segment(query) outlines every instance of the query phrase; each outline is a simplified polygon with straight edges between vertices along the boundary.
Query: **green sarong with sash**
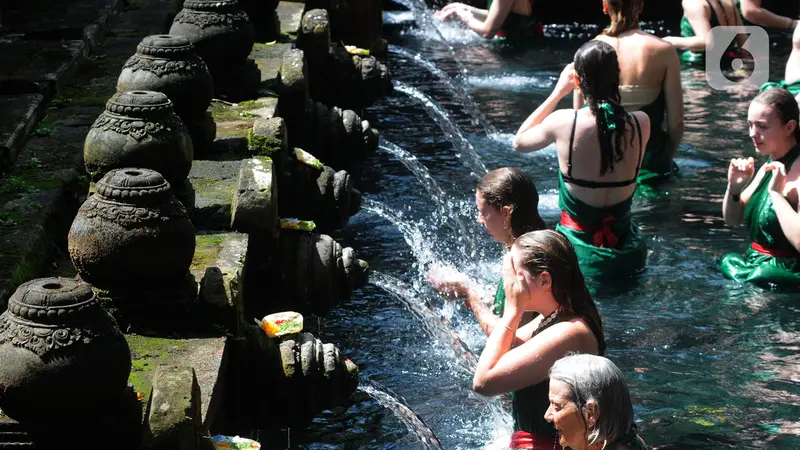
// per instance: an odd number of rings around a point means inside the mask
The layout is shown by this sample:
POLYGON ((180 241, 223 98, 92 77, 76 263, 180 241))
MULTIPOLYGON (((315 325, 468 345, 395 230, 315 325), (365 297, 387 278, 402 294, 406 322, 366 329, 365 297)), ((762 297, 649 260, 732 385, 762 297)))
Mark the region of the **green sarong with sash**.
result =
POLYGON ((624 276, 637 274, 646 267, 647 248, 638 226, 631 220, 630 213, 633 198, 605 208, 598 208, 587 205, 576 197, 567 189, 562 175, 559 170, 559 206, 562 210, 562 219, 555 229, 565 235, 575 248, 582 272, 586 277, 603 276, 624 276))
MULTIPOLYGON (((768 172, 764 176, 745 207, 744 220, 749 230, 752 244, 743 257, 737 254, 727 254, 721 262, 721 268, 724 275, 740 282, 752 282, 758 284, 775 284, 781 286, 789 286, 800 285, 800 253, 788 240, 783 232, 769 194, 769 184, 774 173, 768 172)), ((786 167, 787 172, 800 154, 800 145, 796 145, 781 161, 786 167)))

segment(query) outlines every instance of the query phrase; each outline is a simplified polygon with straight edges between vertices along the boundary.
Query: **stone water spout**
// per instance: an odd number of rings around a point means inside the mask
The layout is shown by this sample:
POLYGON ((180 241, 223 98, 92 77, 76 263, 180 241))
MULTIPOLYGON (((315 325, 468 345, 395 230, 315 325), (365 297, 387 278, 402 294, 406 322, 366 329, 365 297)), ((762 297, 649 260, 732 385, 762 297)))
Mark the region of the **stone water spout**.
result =
POLYGON ((197 52, 207 65, 214 81, 215 95, 229 97, 235 100, 254 96, 261 81, 260 71, 253 60, 248 58, 255 41, 254 28, 247 15, 241 8, 237 0, 186 0, 183 4, 183 8, 174 19, 168 34, 184 36, 194 44, 197 52))
POLYGON ((250 150, 268 156, 272 159, 280 192, 278 199, 278 210, 281 217, 290 217, 303 218, 314 221, 319 231, 325 232, 343 228, 349 220, 360 208, 361 194, 353 185, 353 180, 350 174, 345 170, 336 171, 300 149, 289 150, 285 121, 281 117, 256 120, 249 137, 250 150))
POLYGON ((297 47, 304 52, 308 66, 309 86, 311 97, 328 105, 336 105, 355 109, 359 109, 365 105, 371 103, 392 91, 391 78, 387 67, 371 55, 352 54, 338 41, 332 44, 328 12, 323 9, 312 9, 306 11, 302 19, 297 41, 297 47))
POLYGON ((381 56, 386 54, 387 48, 387 42, 382 37, 383 19, 381 2, 372 0, 307 0, 306 5, 306 10, 323 9, 327 11, 330 17, 331 37, 336 42, 341 41, 348 45, 354 45, 360 48, 368 49, 372 55, 381 56))
POLYGON ((65 278, 39 278, 20 285, 9 300, 8 308, 0 317, 0 406, 5 414, 18 421, 33 435, 67 431, 87 436, 89 432, 100 438, 114 434, 136 440, 142 412, 135 395, 127 386, 131 365, 131 354, 127 343, 113 318, 106 312, 90 286, 82 282, 65 278))
POLYGON ((305 332, 270 339, 259 327, 251 325, 246 332, 249 349, 254 352, 253 357, 242 359, 243 367, 236 372, 242 375, 244 384, 253 386, 254 392, 264 392, 263 401, 253 402, 253 410, 247 412, 250 417, 258 417, 258 421, 273 429, 290 426, 306 426, 322 411, 344 404, 358 386, 358 366, 344 357, 339 349, 332 343, 324 343, 312 334, 305 332))
POLYGON ((117 83, 117 92, 134 91, 157 91, 163 93, 172 101, 175 112, 187 128, 191 137, 195 152, 207 148, 214 140, 216 133, 216 126, 211 115, 207 110, 213 97, 214 88, 212 78, 204 61, 198 56, 192 43, 186 37, 174 35, 152 35, 146 37, 138 44, 136 54, 130 57, 123 67, 117 83))
POLYGON ((367 121, 360 118, 354 111, 337 107, 328 107, 324 103, 311 101, 308 85, 307 68, 302 51, 294 49, 286 52, 283 59, 280 76, 280 94, 275 114, 285 119, 290 147, 299 147, 309 152, 336 170, 346 170, 355 176, 359 174, 361 164, 365 158, 373 153, 378 147, 379 133, 367 121))

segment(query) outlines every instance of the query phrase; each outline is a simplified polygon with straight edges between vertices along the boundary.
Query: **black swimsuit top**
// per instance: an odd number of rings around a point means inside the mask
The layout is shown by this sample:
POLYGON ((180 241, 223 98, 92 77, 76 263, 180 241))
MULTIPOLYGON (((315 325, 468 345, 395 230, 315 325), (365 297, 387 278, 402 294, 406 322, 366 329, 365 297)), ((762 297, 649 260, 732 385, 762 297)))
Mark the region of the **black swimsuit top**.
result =
MULTIPOLYGON (((592 189, 597 188, 607 188, 624 187, 636 183, 641 164, 637 163, 636 170, 634 177, 628 180, 618 181, 598 181, 577 179, 571 176, 573 153, 573 148, 576 128, 577 116, 576 110, 571 134, 568 161, 568 167, 567 174, 562 174, 563 180, 568 183, 578 186, 592 189)), ((638 120, 634 114, 632 116, 635 122, 639 138, 639 161, 641 161, 642 143, 642 138, 640 125, 638 120)))

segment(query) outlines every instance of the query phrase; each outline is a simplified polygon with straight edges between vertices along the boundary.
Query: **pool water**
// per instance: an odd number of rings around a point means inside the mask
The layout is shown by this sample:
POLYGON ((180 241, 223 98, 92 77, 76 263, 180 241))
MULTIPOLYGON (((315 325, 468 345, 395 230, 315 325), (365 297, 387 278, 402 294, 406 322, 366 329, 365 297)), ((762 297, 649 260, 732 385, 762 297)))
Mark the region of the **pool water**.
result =
MULTIPOLYGON (((743 252, 750 243, 746 231, 725 226, 721 211, 728 160, 738 156, 756 156, 747 132, 746 111, 755 90, 714 91, 707 86, 703 69, 686 67, 682 72, 687 129, 677 159, 682 174, 653 198, 635 198, 632 214, 646 237, 649 250, 647 270, 635 280, 592 287, 605 327, 609 356, 624 372, 634 399, 640 433, 650 445, 665 449, 718 448, 800 448, 800 327, 797 292, 773 291, 725 280, 718 268, 720 258, 728 252, 743 252)), ((355 393, 352 405, 323 413, 307 430, 290 430, 289 447, 311 449, 366 448, 436 448, 459 449, 504 448, 511 430, 509 407, 501 398, 485 399, 471 391, 471 371, 486 339, 462 303, 442 300, 425 283, 425 273, 433 262, 446 262, 474 276, 492 293, 499 272, 502 249, 475 223, 474 190, 478 177, 420 103, 398 91, 365 110, 363 115, 381 131, 383 138, 412 154, 442 192, 434 197, 396 155, 381 149, 366 162, 360 185, 366 204, 337 237, 371 264, 371 282, 313 328, 325 342, 334 342, 361 367, 361 377, 405 407, 390 409, 364 392, 355 393)), ((513 153, 509 140, 520 124, 549 94, 561 70, 586 38, 572 30, 528 43, 486 42, 449 27, 415 26, 408 13, 397 13, 399 25, 386 25, 388 41, 431 62, 465 88, 499 134, 490 137, 464 113, 463 103, 425 68, 395 54, 387 62, 395 79, 428 95, 447 112, 474 147, 487 169, 517 165, 534 178, 542 197, 540 212, 551 228, 561 214, 556 204, 557 166, 553 148, 526 155, 513 153)), ((791 42, 787 35, 772 40, 771 79, 781 78, 791 42)), ((598 28, 589 26, 585 35, 591 36, 598 28)))

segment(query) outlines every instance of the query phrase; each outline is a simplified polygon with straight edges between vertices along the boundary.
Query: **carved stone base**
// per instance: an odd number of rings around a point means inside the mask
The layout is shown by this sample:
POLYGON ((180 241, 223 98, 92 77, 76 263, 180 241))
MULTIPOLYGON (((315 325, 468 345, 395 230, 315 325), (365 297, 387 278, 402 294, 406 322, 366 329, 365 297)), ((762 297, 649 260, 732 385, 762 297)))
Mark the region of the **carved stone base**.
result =
POLYGON ((261 81, 261 74, 259 69, 254 60, 248 58, 243 65, 231 68, 223 73, 213 74, 214 79, 215 95, 226 98, 235 102, 254 98, 258 95, 258 91, 261 81))
POLYGON ((174 187, 173 185, 172 189, 173 194, 181 203, 187 210, 187 213, 191 215, 195 207, 195 190, 192 184, 189 179, 186 179, 181 186, 174 187))
POLYGON ((198 156, 207 155, 211 149, 216 136, 216 124, 210 111, 205 111, 202 116, 194 120, 186 120, 184 121, 192 141, 195 160, 198 156))
POLYGON ((158 285, 148 284, 148 280, 142 280, 141 286, 103 290, 96 290, 98 295, 105 301, 106 309, 117 319, 120 329, 124 332, 131 332, 139 330, 168 331, 178 332, 203 328, 203 324, 197 324, 193 319, 198 292, 198 284, 193 275, 187 272, 184 278, 171 283, 165 283, 158 285))

